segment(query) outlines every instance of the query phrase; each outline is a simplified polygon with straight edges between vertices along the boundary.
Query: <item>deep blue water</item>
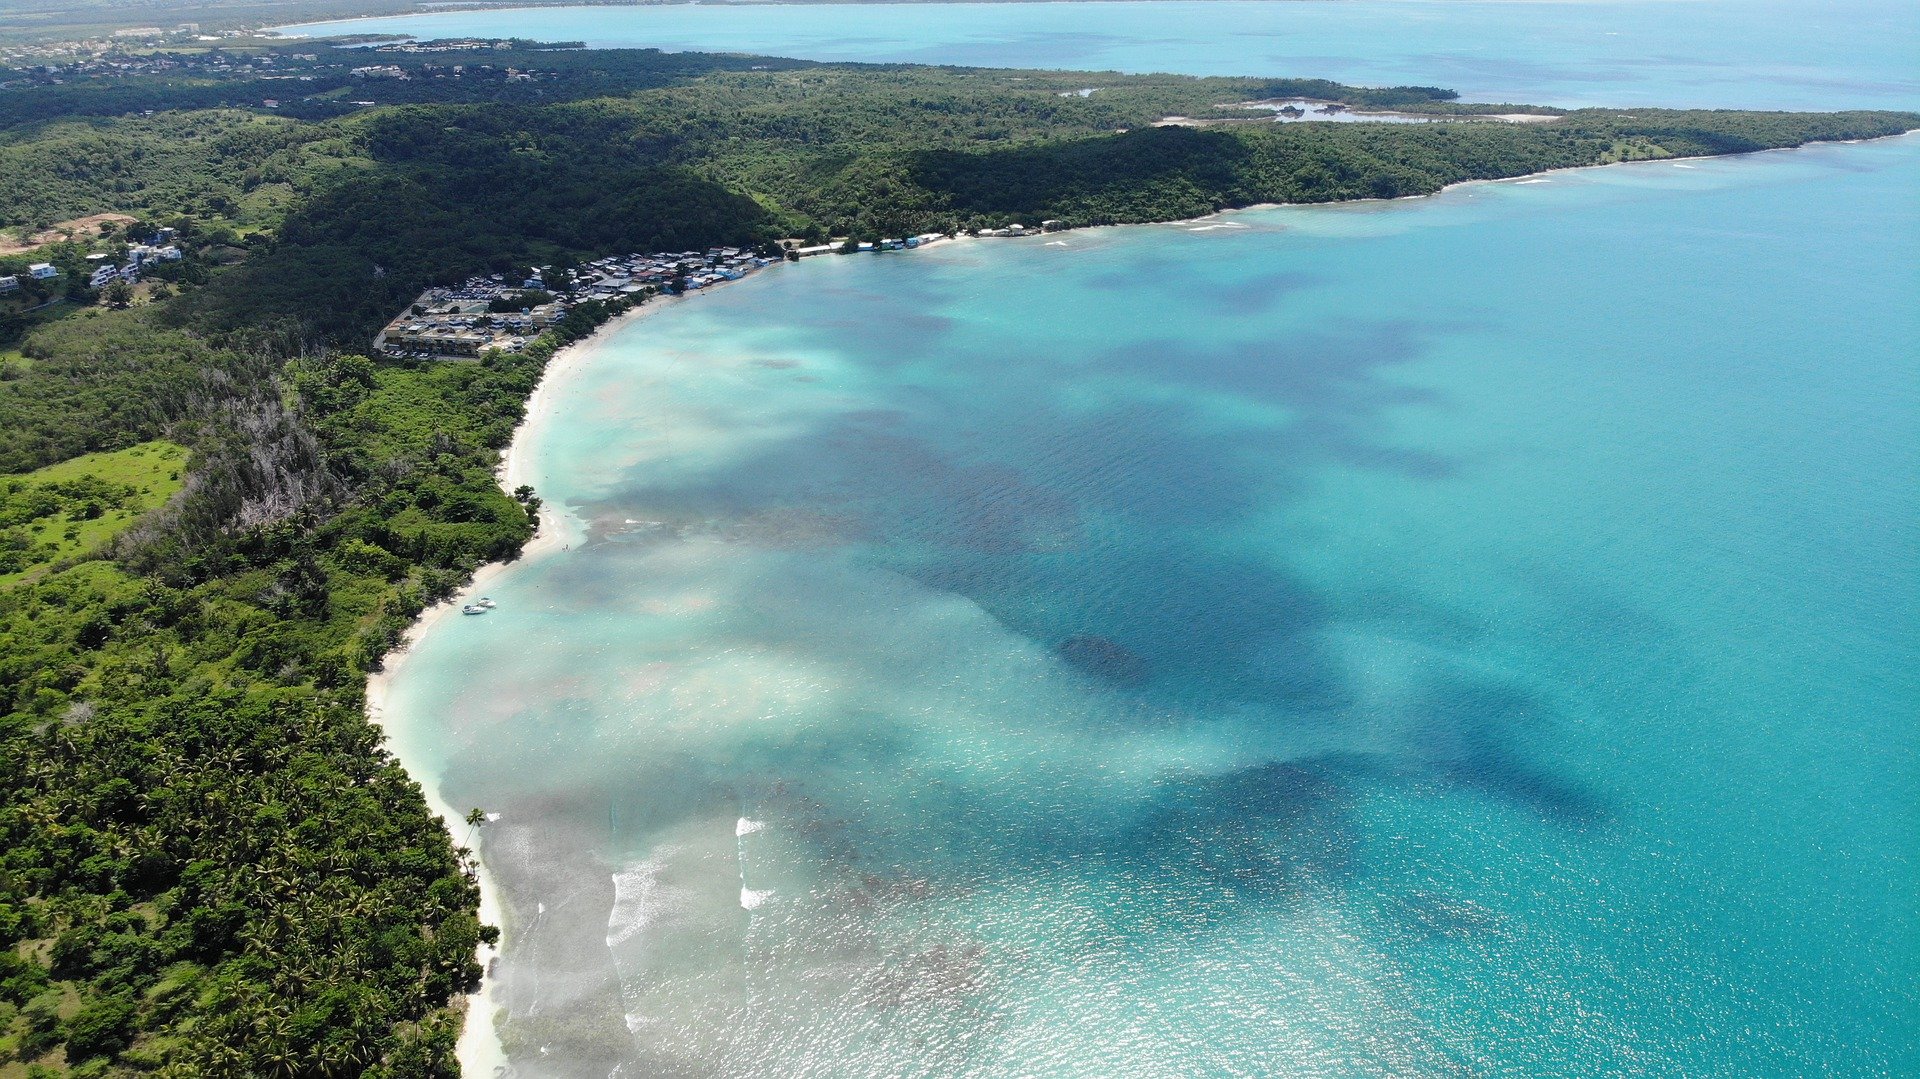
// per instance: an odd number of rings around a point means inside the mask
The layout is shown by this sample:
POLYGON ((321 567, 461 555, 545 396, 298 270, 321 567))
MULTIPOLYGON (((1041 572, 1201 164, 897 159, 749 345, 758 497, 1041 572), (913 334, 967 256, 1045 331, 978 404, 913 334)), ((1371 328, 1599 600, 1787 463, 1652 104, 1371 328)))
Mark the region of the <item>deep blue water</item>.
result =
POLYGON ((1911 108, 1920 98, 1920 19, 1909 0, 1485 0, 1167 0, 1142 3, 684 5, 462 11, 292 27, 298 33, 385 32, 429 37, 518 36, 550 41, 581 40, 593 46, 748 52, 810 59, 1330 78, 1351 83, 1443 85, 1471 100, 1569 105, 1649 105, 1796 109, 1911 108))

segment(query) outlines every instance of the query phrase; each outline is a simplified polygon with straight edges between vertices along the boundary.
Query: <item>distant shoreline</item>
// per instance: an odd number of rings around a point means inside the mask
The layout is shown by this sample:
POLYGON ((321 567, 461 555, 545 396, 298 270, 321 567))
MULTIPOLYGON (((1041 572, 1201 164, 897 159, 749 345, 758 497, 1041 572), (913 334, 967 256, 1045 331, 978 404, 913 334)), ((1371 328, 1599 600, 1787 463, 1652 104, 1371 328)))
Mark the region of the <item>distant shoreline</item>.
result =
MULTIPOLYGON (((1382 198, 1365 198, 1303 203, 1267 202, 1220 209, 1198 217, 1157 222, 1126 223, 1093 227, 1127 228, 1142 225, 1161 225, 1208 221, 1224 215, 1254 211, 1288 208, 1332 207, 1373 203, 1387 203, 1432 198, 1456 189, 1478 185, 1517 183, 1564 173, 1624 167, 1670 165, 1695 161, 1734 160, 1774 153, 1789 153, 1822 146, 1857 145, 1920 136, 1920 126, 1892 134, 1852 139, 1811 140, 1798 146, 1774 147, 1720 154, 1691 155, 1558 167, 1505 177, 1457 181, 1432 192, 1382 198)), ((1079 2, 1079 0, 1050 0, 1050 2, 1079 2)))
MULTIPOLYGON (((401 645, 386 655, 382 669, 368 676, 365 694, 368 719, 383 731, 392 730, 385 715, 394 680, 419 641, 511 568, 548 557, 583 537, 569 530, 580 523, 550 502, 543 502, 538 530, 513 559, 485 563, 455 595, 421 612, 401 645)), ((558 414, 557 394, 619 330, 694 299, 690 296, 654 298, 613 318, 587 336, 556 351, 546 365, 495 472, 504 491, 532 481, 531 441, 558 414)), ((1310 203, 1262 203, 1220 209, 1198 217, 1094 226, 1090 228, 1126 228, 1196 224, 1233 214, 1276 209, 1324 208, 1431 198, 1459 188, 1482 184, 1512 183, 1563 173, 1627 166, 1659 166, 1702 160, 1731 159, 1801 150, 1821 145, 1851 145, 1916 136, 1920 127, 1901 133, 1865 139, 1815 141, 1796 146, 1714 155, 1696 155, 1555 168, 1508 177, 1461 181, 1426 194, 1310 203)), ((492 991, 496 983, 489 971, 478 990, 467 998, 467 1015, 457 1047, 463 1075, 492 1076, 508 1062, 489 1013, 474 1021, 477 1009, 493 1007, 492 991)), ((499 893, 475 842, 476 879, 481 891, 480 920, 502 928, 501 946, 506 939, 499 893)), ((420 784, 431 809, 441 815, 459 846, 458 826, 465 814, 445 805, 436 788, 400 758, 400 765, 420 784)), ((482 945, 478 956, 484 968, 497 956, 498 949, 482 945)), ((1084 230, 1075 228, 1057 233, 1033 232, 1017 240, 1084 230)), ((921 246, 930 248, 952 241, 939 239, 921 246)))
MULTIPOLYGON (((948 6, 987 4, 998 6, 1055 6, 1091 3, 1134 4, 1143 5, 1165 3, 1170 0, 717 0, 556 0, 550 3, 530 3, 525 0, 502 0, 496 3, 479 0, 451 0, 443 3, 421 4, 412 9, 403 9, 380 15, 361 15, 260 27, 253 32, 301 38, 314 36, 309 34, 288 35, 283 32, 291 28, 322 25, 333 26, 349 23, 481 11, 534 11, 563 8, 764 7, 822 7, 826 6, 905 7, 933 4, 948 6)), ((1222 4, 1279 2, 1292 3, 1341 3, 1345 0, 1176 0, 1180 2, 1201 2, 1222 4)))

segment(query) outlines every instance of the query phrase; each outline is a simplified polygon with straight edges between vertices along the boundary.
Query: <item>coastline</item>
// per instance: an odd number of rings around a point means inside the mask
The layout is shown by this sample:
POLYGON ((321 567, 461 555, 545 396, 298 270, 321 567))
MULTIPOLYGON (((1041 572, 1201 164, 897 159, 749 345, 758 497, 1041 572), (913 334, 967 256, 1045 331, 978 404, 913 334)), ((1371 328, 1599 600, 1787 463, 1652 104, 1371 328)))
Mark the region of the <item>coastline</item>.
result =
MULTIPOLYGON (((539 529, 512 560, 482 564, 456 595, 421 612, 401 645, 387 655, 381 670, 368 676, 365 692, 367 719, 385 732, 392 729, 385 714, 394 680, 418 641, 514 565, 550 556, 574 538, 568 530, 578 524, 551 504, 543 503, 539 529)), ((612 319, 585 338, 554 352, 526 403, 526 411, 495 472, 503 491, 532 481, 529 438, 557 415, 556 390, 606 343, 610 332, 691 300, 693 296, 655 298, 612 319)), ((1192 224, 1248 211, 1393 202, 1436 197, 1454 189, 1479 184, 1511 183, 1562 173, 1628 165, 1653 166, 1799 150, 1822 145, 1850 145, 1916 136, 1920 128, 1866 139, 1812 141, 1793 147, 1780 147, 1729 154, 1697 155, 1560 167, 1506 177, 1460 181, 1431 192, 1384 199, 1372 198, 1306 203, 1262 203, 1223 208, 1198 217, 1094 226, 1100 228, 1192 224)), ((479 989, 468 997, 456 1055, 464 1075, 505 1076, 511 1070, 492 1022, 494 980, 488 972, 479 989), (486 1010, 480 1022, 473 1021, 476 1009, 486 1010)), ((475 877, 481 893, 479 915, 481 922, 505 929, 497 887, 477 849, 474 853, 475 877)), ((438 792, 397 753, 401 765, 420 784, 430 809, 440 815, 458 846, 464 814, 446 805, 438 792)), ((485 969, 498 954, 498 946, 481 945, 477 957, 485 969)), ((927 242, 923 248, 977 237, 960 235, 927 242)))
POLYGON ((1815 147, 1857 145, 1920 136, 1918 127, 1894 133, 1863 138, 1811 140, 1796 146, 1769 147, 1722 154, 1703 154, 1579 165, 1562 166, 1504 177, 1456 181, 1431 192, 1381 198, 1345 199, 1321 202, 1264 202, 1235 207, 1227 207, 1197 217, 1156 222, 1121 223, 1093 227, 1106 228, 1123 228, 1138 225, 1176 225, 1209 221, 1225 215, 1256 211, 1289 208, 1334 207, 1407 201, 1437 197, 1456 189, 1485 184, 1517 183, 1564 173, 1634 166, 1669 165, 1694 161, 1735 160, 1768 154, 1797 152, 1815 147))
MULTIPOLYGON (((406 718, 387 714, 394 683, 417 643, 512 568, 550 556, 571 541, 568 529, 573 520, 550 503, 542 503, 538 529, 513 560, 484 563, 456 594, 420 612, 400 646, 386 655, 381 669, 368 675, 364 693, 366 717, 373 726, 390 735, 406 718)), ((656 297, 608 321, 589 336, 557 350, 547 364, 495 472, 504 492, 532 481, 530 438, 556 416, 555 390, 609 340, 608 333, 687 301, 688 297, 656 297)), ((456 1056, 463 1075, 486 1077, 506 1075, 510 1067, 492 1021, 494 979, 490 969, 501 945, 482 944, 475 955, 485 972, 479 989, 467 996, 456 1056)), ((422 775, 396 749, 395 758, 421 788, 430 811, 440 817, 457 847, 475 838, 461 834, 465 813, 447 804, 435 784, 422 775)), ((472 857, 480 896, 478 916, 482 924, 500 927, 505 940, 504 911, 495 881, 476 844, 472 857)))

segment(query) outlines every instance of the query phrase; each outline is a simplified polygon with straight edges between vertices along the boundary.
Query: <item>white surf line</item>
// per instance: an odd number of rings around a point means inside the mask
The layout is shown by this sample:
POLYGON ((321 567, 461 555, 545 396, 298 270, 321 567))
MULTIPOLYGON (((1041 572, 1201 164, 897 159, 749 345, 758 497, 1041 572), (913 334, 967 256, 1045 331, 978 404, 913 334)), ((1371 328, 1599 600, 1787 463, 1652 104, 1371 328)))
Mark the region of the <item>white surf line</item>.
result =
POLYGON ((740 907, 749 912, 756 910, 775 894, 772 889, 756 890, 749 887, 746 877, 746 837, 764 829, 765 823, 742 815, 736 822, 736 860, 739 868, 740 888, 740 907))

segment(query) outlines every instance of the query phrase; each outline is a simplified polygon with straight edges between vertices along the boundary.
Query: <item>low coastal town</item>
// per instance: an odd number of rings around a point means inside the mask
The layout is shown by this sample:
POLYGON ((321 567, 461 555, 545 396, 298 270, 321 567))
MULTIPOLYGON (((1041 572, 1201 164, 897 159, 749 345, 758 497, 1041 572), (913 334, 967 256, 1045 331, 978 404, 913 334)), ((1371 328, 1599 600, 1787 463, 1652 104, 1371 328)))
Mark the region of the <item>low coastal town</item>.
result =
POLYGON ((52 44, 11 44, 0 48, 0 90, 152 76, 301 79, 311 82, 315 76, 347 67, 346 59, 322 58, 323 49, 295 54, 260 47, 283 43, 234 30, 202 34, 197 24, 189 23, 172 28, 151 27, 117 31, 100 39, 52 44))
MULTIPOLYGON (((638 302, 657 295, 687 295, 743 278, 776 263, 830 254, 862 254, 914 250, 959 234, 933 233, 868 241, 845 238, 819 244, 792 238, 759 248, 720 246, 699 250, 635 253, 604 257, 575 267, 536 267, 523 273, 478 275, 456 285, 428 287, 373 337, 372 353, 395 359, 477 359, 488 351, 521 352, 578 305, 590 302, 638 302)), ((36 310, 62 301, 127 306, 148 296, 143 281, 160 288, 179 278, 179 264, 190 255, 188 240, 175 227, 144 225, 125 215, 100 223, 100 236, 82 235, 91 220, 65 223, 67 237, 105 250, 67 254, 65 268, 48 261, 0 259, 0 315, 36 310)), ((1062 222, 1049 220, 1034 228, 1020 224, 968 231, 966 235, 989 238, 1030 236, 1062 229, 1062 222)))
POLYGON ((180 265, 188 254, 177 228, 116 221, 101 222, 103 232, 84 237, 77 228, 82 222, 67 222, 61 247, 51 246, 10 251, 0 241, 0 318, 17 316, 62 302, 126 306, 138 296, 151 295, 153 288, 180 276, 180 265), (83 254, 73 249, 79 244, 106 248, 83 254), (144 280, 150 286, 138 290, 144 280))
MULTIPOLYGON (((496 73, 496 64, 428 64, 406 69, 391 63, 391 58, 453 53, 484 58, 486 51, 510 49, 510 42, 487 39, 458 39, 428 42, 401 41, 373 43, 352 50, 318 46, 304 49, 282 37, 239 30, 202 31, 198 23, 183 23, 176 26, 121 29, 99 38, 72 42, 0 44, 0 90, 159 76, 315 83, 348 76, 356 79, 478 77, 496 73)), ((525 81, 552 76, 550 71, 501 67, 498 74, 525 81)), ((578 43, 547 44, 546 51, 580 47, 578 43)))
POLYGON ((500 274, 473 277, 456 287, 430 287, 375 337, 374 348, 378 354, 418 358, 475 357, 491 348, 516 353, 581 302, 642 299, 657 294, 681 294, 739 278, 786 257, 785 253, 761 253, 739 247, 716 247, 701 251, 643 253, 602 258, 571 271, 539 266, 523 279, 500 274))
MULTIPOLYGON (((902 238, 813 244, 791 239, 765 250, 716 246, 702 251, 636 253, 602 258, 571 270, 537 266, 525 277, 496 274, 472 277, 456 287, 430 287, 377 334, 372 349, 381 356, 415 358, 475 358, 490 350, 519 352, 581 302, 637 301, 656 295, 683 295, 740 279, 773 264, 826 254, 873 253, 912 250, 950 237, 940 232, 902 238)), ((1062 223, 1048 220, 1037 229, 1018 224, 972 233, 984 237, 1019 237, 1057 229, 1062 223)))

